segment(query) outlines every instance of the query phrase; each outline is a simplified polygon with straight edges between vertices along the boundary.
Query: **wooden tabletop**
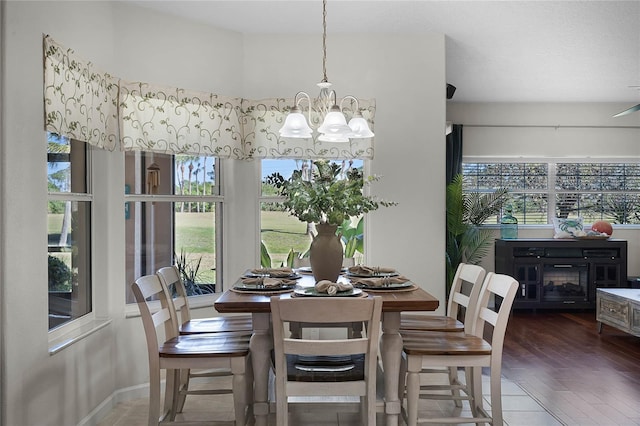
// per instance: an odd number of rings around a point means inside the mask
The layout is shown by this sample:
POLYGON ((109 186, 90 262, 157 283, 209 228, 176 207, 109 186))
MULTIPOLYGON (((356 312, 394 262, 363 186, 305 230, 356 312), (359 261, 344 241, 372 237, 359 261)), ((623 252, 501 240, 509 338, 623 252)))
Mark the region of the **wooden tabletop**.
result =
MULTIPOLYGON (((383 299, 383 312, 422 311, 432 311, 437 309, 439 305, 438 299, 419 287, 412 291, 396 291, 388 290, 384 291, 370 292, 369 295, 381 296, 383 299)), ((214 306, 217 311, 221 313, 270 313, 270 300, 271 294, 250 294, 227 290, 219 297, 214 306)), ((315 281, 311 275, 305 275, 298 281, 298 285, 302 287, 310 287, 314 285, 315 281)), ((280 297, 287 298, 291 298, 292 292, 280 293, 280 297)), ((342 276, 338 280, 346 280, 342 276)))

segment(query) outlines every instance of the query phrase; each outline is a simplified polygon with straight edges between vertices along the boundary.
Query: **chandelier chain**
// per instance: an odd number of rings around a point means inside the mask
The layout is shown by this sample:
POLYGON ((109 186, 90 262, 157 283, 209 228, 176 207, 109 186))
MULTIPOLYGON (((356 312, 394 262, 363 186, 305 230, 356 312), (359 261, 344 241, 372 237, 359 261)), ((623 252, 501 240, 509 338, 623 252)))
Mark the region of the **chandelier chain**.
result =
POLYGON ((323 63, 323 78, 322 82, 328 82, 326 67, 327 50, 326 47, 326 34, 327 30, 326 19, 326 6, 327 0, 323 0, 323 35, 322 39, 323 57, 322 61, 323 63))

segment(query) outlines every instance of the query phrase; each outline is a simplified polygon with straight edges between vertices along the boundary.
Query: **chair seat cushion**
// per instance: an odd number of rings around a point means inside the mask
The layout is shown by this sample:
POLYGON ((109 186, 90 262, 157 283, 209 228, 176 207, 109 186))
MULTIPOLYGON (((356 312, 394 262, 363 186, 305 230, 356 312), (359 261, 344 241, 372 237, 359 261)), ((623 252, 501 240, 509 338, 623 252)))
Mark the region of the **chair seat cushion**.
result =
POLYGON ((407 331, 402 334, 403 342, 403 351, 409 355, 487 355, 491 354, 491 345, 483 339, 476 336, 463 333, 437 332, 422 331, 407 331))
POLYGON ((331 382, 364 380, 365 354, 338 356, 316 356, 310 357, 287 354, 288 381, 311 382, 331 382))
POLYGON ((448 316, 425 315, 417 314, 401 314, 401 320, 400 331, 405 330, 415 330, 438 331, 448 332, 451 331, 457 332, 464 331, 464 324, 460 321, 448 316))
POLYGON ((228 333, 203 334, 193 335, 182 335, 168 340, 159 347, 159 356, 165 358, 170 357, 215 357, 246 356, 249 351, 249 341, 252 334, 243 332, 232 332, 228 333))
POLYGON ((180 334, 212 333, 216 333, 228 331, 253 331, 252 320, 251 315, 244 315, 242 316, 216 317, 197 319, 193 319, 184 323, 180 328, 180 334))

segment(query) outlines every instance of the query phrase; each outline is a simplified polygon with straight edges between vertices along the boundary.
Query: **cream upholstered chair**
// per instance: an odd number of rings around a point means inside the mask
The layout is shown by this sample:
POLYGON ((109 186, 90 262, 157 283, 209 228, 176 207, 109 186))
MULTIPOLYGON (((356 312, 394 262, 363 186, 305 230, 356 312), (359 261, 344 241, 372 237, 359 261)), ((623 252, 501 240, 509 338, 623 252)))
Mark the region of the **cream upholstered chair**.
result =
POLYGON ((175 310, 167 289, 156 274, 140 277, 131 286, 139 307, 145 332, 148 354, 150 382, 149 425, 157 425, 160 421, 175 420, 180 395, 186 393, 210 394, 229 393, 218 389, 191 391, 180 386, 180 371, 186 369, 197 369, 220 368, 230 369, 233 374, 233 393, 236 425, 245 425, 251 399, 251 388, 253 377, 249 351, 250 332, 232 332, 213 334, 189 335, 179 335, 175 310), (167 370, 166 379, 164 408, 161 413, 160 371, 167 370), (157 328, 163 328, 164 339, 160 341, 157 328), (159 310, 155 309, 156 299, 160 303, 159 310))
POLYGON ((277 425, 284 426, 288 425, 289 397, 296 396, 359 396, 363 425, 376 425, 376 385, 377 351, 380 328, 382 301, 381 297, 316 297, 282 298, 272 295, 271 299, 275 360, 275 378, 277 425), (286 337, 285 322, 299 322, 303 320, 307 323, 362 322, 367 323, 367 336, 360 338, 347 338, 327 340, 297 339, 286 337))
MULTIPOLYGON (((407 371, 406 386, 406 409, 403 414, 408 425, 414 426, 420 423, 488 423, 495 425, 503 425, 501 393, 501 369, 503 342, 510 312, 519 283, 512 277, 500 274, 488 273, 482 286, 478 302, 469 332, 460 333, 440 332, 408 331, 403 334, 403 353, 401 371, 407 371), (420 393, 420 373, 423 366, 444 367, 466 367, 468 372, 466 376, 467 387, 463 389, 469 402, 473 417, 427 418, 418 418, 418 403, 420 398, 441 399, 451 399, 452 395, 420 393), (483 408, 482 380, 482 367, 490 367, 490 389, 491 415, 483 408), (491 309, 490 303, 496 296, 503 299, 497 312, 491 309), (490 337, 485 338, 486 331, 490 337)), ((434 385, 433 390, 439 390, 440 386, 434 385)))
POLYGON ((461 313, 466 319, 466 315, 473 315, 472 310, 477 301, 484 278, 486 274, 486 270, 478 265, 460 263, 454 276, 449 294, 446 315, 419 314, 401 313, 401 321, 400 330, 416 330, 439 331, 464 331, 464 322, 459 319, 461 313), (469 291, 466 295, 464 290, 469 291))
MULTIPOLYGON (((251 333, 253 328, 251 315, 226 316, 192 319, 187 293, 179 272, 176 266, 160 268, 156 273, 171 295, 171 289, 176 290, 172 299, 178 320, 179 334, 184 335, 207 333, 242 332, 251 333)), ((180 385, 182 389, 189 389, 190 379, 207 377, 211 378, 229 376, 233 373, 227 369, 190 370, 186 369, 181 372, 180 379, 180 385)), ((176 412, 182 412, 186 398, 187 392, 182 392, 179 397, 176 412)), ((226 391, 231 392, 231 388, 226 391)), ((224 392, 221 388, 220 392, 224 392)))

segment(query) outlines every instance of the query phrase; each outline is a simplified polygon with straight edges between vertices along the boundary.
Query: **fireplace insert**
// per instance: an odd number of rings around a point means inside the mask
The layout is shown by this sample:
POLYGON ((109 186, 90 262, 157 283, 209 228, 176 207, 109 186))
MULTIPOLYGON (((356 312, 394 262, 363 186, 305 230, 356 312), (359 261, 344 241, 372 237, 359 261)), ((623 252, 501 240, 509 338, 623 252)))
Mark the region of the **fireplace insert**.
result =
POLYGON ((497 239, 495 247, 495 272, 511 275, 519 281, 520 287, 514 303, 514 308, 595 308, 595 295, 597 287, 625 287, 627 282, 627 242, 623 240, 567 240, 545 239, 519 239, 509 240, 497 239))

